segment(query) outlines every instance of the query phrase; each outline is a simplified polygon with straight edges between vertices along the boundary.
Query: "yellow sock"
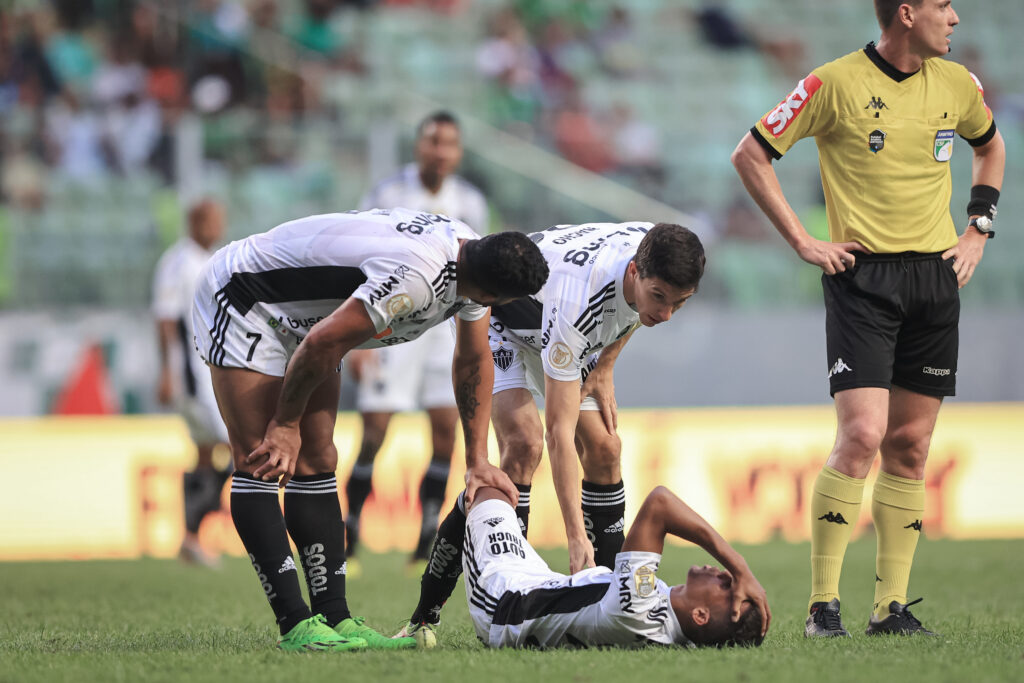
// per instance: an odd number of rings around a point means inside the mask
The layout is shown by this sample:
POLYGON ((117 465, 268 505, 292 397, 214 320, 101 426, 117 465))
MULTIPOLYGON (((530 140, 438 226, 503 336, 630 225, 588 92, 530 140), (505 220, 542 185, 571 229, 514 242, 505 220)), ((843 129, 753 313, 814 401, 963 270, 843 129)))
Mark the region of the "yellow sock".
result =
POLYGON ((826 602, 839 597, 838 589, 843 560, 850 537, 857 522, 862 501, 865 480, 847 476, 826 465, 815 480, 811 502, 812 525, 811 544, 811 595, 808 606, 816 602, 826 602))
POLYGON ((925 499, 925 481, 908 479, 881 472, 873 489, 872 515, 877 537, 876 573, 874 611, 877 617, 883 618, 889 615, 888 605, 893 599, 903 604, 907 602, 907 591, 913 558, 920 535, 925 499))

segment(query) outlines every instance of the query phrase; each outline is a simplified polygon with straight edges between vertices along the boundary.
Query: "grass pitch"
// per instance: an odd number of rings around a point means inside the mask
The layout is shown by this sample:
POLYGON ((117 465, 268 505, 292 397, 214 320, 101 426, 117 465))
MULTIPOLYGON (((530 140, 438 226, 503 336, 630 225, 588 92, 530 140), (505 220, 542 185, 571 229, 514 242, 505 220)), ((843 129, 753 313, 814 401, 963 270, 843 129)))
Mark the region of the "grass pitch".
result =
MULTIPOLYGON (((1018 681, 1024 680, 1024 591, 1020 578, 1024 540, 972 542, 922 540, 917 553, 910 598, 926 597, 913 611, 928 627, 943 634, 940 638, 870 638, 863 635, 873 595, 874 539, 870 536, 851 544, 842 581, 844 622, 854 635, 853 640, 806 641, 802 635, 809 578, 808 546, 776 543, 741 549, 767 589, 775 617, 764 646, 756 650, 690 651, 657 648, 638 651, 488 651, 476 641, 468 616, 462 582, 445 610, 438 650, 412 652, 290 655, 276 651, 272 615, 249 565, 242 559, 229 559, 219 572, 155 560, 64 563, 0 563, 0 681, 218 681, 442 681, 557 681, 561 682, 686 680, 702 682, 735 681, 1018 681)), ((415 604, 418 582, 404 574, 404 556, 363 555, 364 577, 349 581, 349 605, 382 631, 397 631, 415 604)), ((688 565, 707 561, 698 549, 670 547, 663 562, 662 577, 671 583, 683 580, 688 565)), ((543 553, 556 569, 566 563, 562 551, 543 553)))

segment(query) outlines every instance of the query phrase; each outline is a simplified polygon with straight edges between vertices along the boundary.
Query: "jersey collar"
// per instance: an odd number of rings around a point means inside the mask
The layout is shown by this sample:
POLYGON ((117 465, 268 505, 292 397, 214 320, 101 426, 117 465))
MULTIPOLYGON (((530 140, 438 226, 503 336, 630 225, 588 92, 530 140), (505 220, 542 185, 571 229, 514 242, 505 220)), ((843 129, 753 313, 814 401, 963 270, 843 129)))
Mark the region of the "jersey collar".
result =
POLYGON ((874 42, 872 41, 867 44, 863 50, 867 57, 888 77, 897 82, 901 82, 918 73, 918 71, 907 73, 897 69, 883 58, 878 52, 874 42))

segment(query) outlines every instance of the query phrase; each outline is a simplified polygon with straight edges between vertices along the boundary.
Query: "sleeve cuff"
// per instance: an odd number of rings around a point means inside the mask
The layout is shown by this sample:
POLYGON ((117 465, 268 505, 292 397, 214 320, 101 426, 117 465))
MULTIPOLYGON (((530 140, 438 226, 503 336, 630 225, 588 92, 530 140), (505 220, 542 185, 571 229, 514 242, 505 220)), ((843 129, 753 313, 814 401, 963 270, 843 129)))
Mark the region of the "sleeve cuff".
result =
POLYGON ((988 130, 979 137, 972 139, 964 137, 965 140, 973 147, 979 147, 984 145, 990 141, 994 136, 996 132, 996 123, 993 121, 988 130))
POLYGON ((775 160, 781 159, 783 155, 774 148, 771 144, 761 133, 755 126, 750 128, 750 132, 754 138, 775 160))

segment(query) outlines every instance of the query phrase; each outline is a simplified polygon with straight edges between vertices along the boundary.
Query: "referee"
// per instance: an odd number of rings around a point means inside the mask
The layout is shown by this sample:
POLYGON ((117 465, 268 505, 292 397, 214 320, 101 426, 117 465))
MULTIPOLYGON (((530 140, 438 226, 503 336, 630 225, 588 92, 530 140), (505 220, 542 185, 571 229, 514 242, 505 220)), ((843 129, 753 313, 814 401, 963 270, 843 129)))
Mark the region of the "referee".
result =
POLYGON ((873 0, 881 31, 880 41, 817 68, 744 136, 731 158, 749 193, 801 258, 821 268, 826 312, 827 369, 839 423, 835 445, 814 486, 812 500, 811 594, 805 636, 849 636, 840 619, 839 578, 848 539, 858 519, 866 477, 877 452, 881 451, 881 469, 873 491, 871 512, 877 535, 875 599, 866 634, 932 634, 908 609, 907 586, 923 518, 925 461, 942 398, 954 394, 958 351, 959 289, 969 282, 993 233, 993 223, 1005 166, 1005 148, 983 96, 982 85, 962 66, 944 59, 959 20, 949 0, 873 0), (785 198, 772 165, 799 139, 816 138, 831 241, 819 241, 808 234, 785 198), (948 209, 951 193, 950 160, 957 134, 973 151, 972 187, 966 227, 959 237, 948 209))

